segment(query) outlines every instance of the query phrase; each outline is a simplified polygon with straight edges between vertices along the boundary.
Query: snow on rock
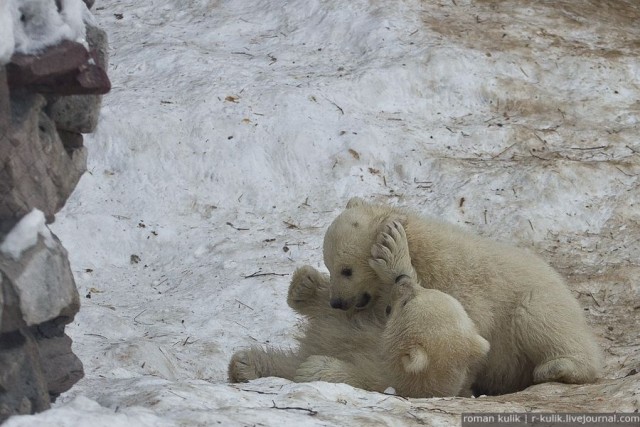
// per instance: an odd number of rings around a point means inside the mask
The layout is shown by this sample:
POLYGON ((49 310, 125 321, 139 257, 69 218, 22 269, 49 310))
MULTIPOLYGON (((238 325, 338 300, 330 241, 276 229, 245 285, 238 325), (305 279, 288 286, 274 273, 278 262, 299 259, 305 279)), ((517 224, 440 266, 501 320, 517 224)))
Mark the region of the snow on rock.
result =
POLYGON ((10 4, 11 0, 2 0, 0 3, 0 65, 3 65, 9 62, 15 48, 15 43, 13 25, 13 16, 11 8, 13 6, 10 4))
MULTIPOLYGON (((2 22, 11 24, 1 30, 6 33, 12 26, 15 52, 26 54, 34 54, 49 46, 55 45, 63 40, 72 40, 85 44, 85 27, 83 17, 88 14, 86 6, 82 0, 62 0, 58 2, 51 0, 3 0, 4 5, 0 9, 0 14, 2 22), (61 4, 59 10, 57 3, 61 4)), ((1 47, 8 43, 3 40, 1 47)))
POLYGON ((10 231, 0 245, 0 250, 4 255, 12 257, 15 261, 19 260, 23 252, 36 245, 39 235, 43 237, 48 247, 52 247, 54 243, 51 233, 45 223, 45 217, 43 212, 37 209, 34 209, 22 218, 10 231))
MULTIPOLYGON (((77 353, 85 363, 86 377, 60 398, 55 408, 38 417, 92 417, 97 422, 124 411, 133 423, 149 413, 135 415, 127 411, 141 407, 170 424, 370 425, 374 423, 401 425, 459 425, 461 411, 572 410, 630 411, 639 407, 640 321, 638 276, 640 177, 638 55, 640 9, 636 2, 620 1, 614 9, 592 1, 431 2, 404 0, 389 4, 367 0, 126 1, 103 1, 95 17, 110 35, 112 92, 106 97, 96 133, 87 138, 89 169, 52 227, 67 247, 84 303, 69 330, 77 353), (226 368, 233 351, 252 345, 293 345, 301 322, 286 305, 287 284, 294 269, 306 263, 322 269, 322 240, 325 229, 352 195, 408 207, 447 220, 486 236, 532 248, 567 278, 607 354, 605 381, 590 386, 541 385, 513 395, 472 399, 404 399, 327 383, 295 384, 273 377, 235 386, 226 383, 226 368), (110 409, 111 415, 83 399, 71 410, 69 406, 79 395, 110 409)), ((40 418, 25 418, 24 425, 40 425, 40 418)))
POLYGON ((67 257, 67 252, 54 237, 45 223, 44 212, 34 208, 15 225, 0 244, 0 252, 8 258, 4 260, 0 259, 0 266, 5 276, 13 285, 13 290, 18 293, 20 309, 23 319, 28 326, 37 325, 64 315, 71 317, 78 307, 78 294, 67 257))

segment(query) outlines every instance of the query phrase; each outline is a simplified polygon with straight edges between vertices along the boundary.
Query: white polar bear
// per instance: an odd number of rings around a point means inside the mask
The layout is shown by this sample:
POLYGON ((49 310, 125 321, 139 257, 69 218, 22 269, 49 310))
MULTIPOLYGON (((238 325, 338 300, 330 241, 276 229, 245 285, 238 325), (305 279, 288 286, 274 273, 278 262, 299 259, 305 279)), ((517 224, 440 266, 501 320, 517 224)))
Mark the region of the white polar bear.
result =
POLYGON ((413 213, 384 205, 369 204, 355 197, 328 228, 324 241, 324 261, 330 273, 330 304, 346 314, 367 313, 372 317, 380 317, 391 299, 391 291, 397 278, 405 275, 425 288, 441 290, 459 301, 491 347, 485 364, 475 378, 474 391, 484 394, 501 394, 518 391, 534 383, 557 381, 569 383, 586 383, 596 381, 602 366, 601 351, 588 327, 579 305, 557 272, 538 257, 528 251, 494 242, 467 232, 451 224, 421 217, 413 213))
POLYGON ((279 376, 300 382, 307 381, 340 382, 368 390, 383 392, 390 386, 402 397, 471 396, 471 383, 489 350, 489 343, 482 337, 460 303, 450 296, 437 290, 423 288, 407 276, 402 276, 394 286, 385 313, 387 320, 370 315, 374 312, 345 313, 332 309, 329 304, 329 278, 310 267, 302 267, 295 272, 289 289, 288 304, 307 318, 308 323, 297 352, 257 348, 239 352, 234 355, 229 366, 229 380, 235 383, 265 376, 279 376))

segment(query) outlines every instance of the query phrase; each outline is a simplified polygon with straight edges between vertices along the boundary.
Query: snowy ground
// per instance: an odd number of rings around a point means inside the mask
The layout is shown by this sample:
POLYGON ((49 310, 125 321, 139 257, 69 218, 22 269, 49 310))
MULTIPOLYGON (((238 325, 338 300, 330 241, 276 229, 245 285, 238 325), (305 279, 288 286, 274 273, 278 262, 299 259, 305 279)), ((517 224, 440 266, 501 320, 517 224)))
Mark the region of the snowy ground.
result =
POLYGON ((112 92, 105 98, 98 132, 86 137, 90 168, 52 228, 68 250, 84 305, 69 330, 87 376, 42 415, 12 418, 6 425, 124 426, 135 425, 459 425, 459 413, 470 410, 635 410, 640 406, 640 348, 640 265, 637 256, 640 251, 640 59, 640 7, 634 1, 486 1, 272 0, 158 0, 151 2, 97 1, 93 14, 110 35, 112 92), (472 399, 406 399, 361 391, 342 384, 296 384, 272 377, 241 385, 226 385, 226 368, 233 351, 256 343, 291 345, 300 322, 284 302, 291 271, 306 263, 322 268, 321 243, 325 228, 353 195, 404 206, 463 225, 486 236, 534 248, 566 276, 607 352, 607 381, 589 386, 542 385, 512 396, 472 399))

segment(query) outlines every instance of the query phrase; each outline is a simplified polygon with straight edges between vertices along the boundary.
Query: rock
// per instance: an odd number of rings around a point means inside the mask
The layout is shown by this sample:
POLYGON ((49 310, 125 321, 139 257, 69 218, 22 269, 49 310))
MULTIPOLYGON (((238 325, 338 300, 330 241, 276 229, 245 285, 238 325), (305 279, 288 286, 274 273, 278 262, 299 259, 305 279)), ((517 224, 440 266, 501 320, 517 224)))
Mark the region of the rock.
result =
POLYGON ((2 331, 2 325, 4 300, 3 293, 3 276, 0 272, 0 331, 2 331))
POLYGON ((82 134, 58 129, 58 133, 62 143, 66 150, 68 154, 73 155, 74 151, 83 148, 83 138, 82 134))
POLYGON ((5 67, 0 66, 0 145, 5 145, 7 142, 11 120, 9 97, 9 92, 5 67))
POLYGON ((18 261, 0 254, 0 315, 3 321, 0 325, 0 399, 0 422, 14 414, 27 414, 48 409, 50 400, 67 390, 84 375, 82 363, 72 352, 70 338, 64 334, 64 326, 71 321, 78 309, 79 301, 64 249, 56 238, 50 249, 41 236, 39 242, 33 247, 24 251, 18 261), (50 319, 28 326, 49 317, 50 319), (51 318, 56 312, 61 315, 51 318))
MULTIPOLYGON (((94 131, 97 125, 101 104, 101 95, 74 95, 68 96, 50 95, 46 98, 48 103, 46 109, 47 114, 54 120, 58 129, 79 133, 89 133, 94 131)), ((108 39, 106 33, 97 27, 87 25, 86 30, 87 41, 90 47, 92 57, 100 68, 106 70, 108 62, 108 39)))
POLYGON ((98 66, 105 70, 108 70, 108 58, 109 60, 108 51, 108 36, 106 32, 100 28, 92 25, 86 25, 86 39, 91 51, 92 56, 98 66))
POLYGON ((101 95, 73 95, 71 96, 57 96, 49 98, 49 101, 46 110, 48 114, 56 124, 58 129, 70 132, 79 133, 92 133, 97 125, 101 104, 101 95))
POLYGON ((11 61, 7 66, 8 78, 9 87, 18 87, 30 85, 45 84, 55 85, 56 80, 67 74, 76 72, 83 65, 87 63, 90 57, 89 53, 81 43, 65 40, 57 45, 48 48, 38 55, 29 55, 20 53, 16 53, 12 56, 11 61))
MULTIPOLYGON (((72 352, 70 338, 64 334, 65 325, 71 321, 79 309, 79 297, 65 250, 59 241, 44 225, 43 212, 47 223, 53 222, 55 214, 62 208, 86 168, 86 155, 82 133, 92 132, 96 128, 101 102, 101 95, 109 91, 110 83, 105 71, 108 61, 108 42, 105 32, 95 27, 87 26, 87 36, 90 52, 81 44, 67 40, 48 48, 36 55, 13 54, 8 65, 0 67, 0 423, 13 414, 28 414, 46 410, 59 394, 66 391, 84 375, 82 363, 72 352), (32 211, 39 213, 38 223, 23 222, 19 233, 8 234, 22 218, 32 211)), ((88 8, 95 2, 85 0, 88 8)), ((59 9, 63 3, 56 1, 59 9)))
POLYGON ((47 383, 40 362, 40 355, 35 338, 20 316, 18 296, 0 270, 0 291, 3 301, 2 314, 3 320, 0 335, 0 395, 0 424, 12 414, 29 414, 49 408, 49 395, 47 383))
POLYGON ((18 414, 28 414, 45 410, 50 407, 50 402, 47 384, 41 368, 39 351, 35 340, 27 328, 23 328, 14 332, 2 334, 0 338, 0 383, 0 424, 11 415, 18 414))
POLYGON ((0 294, 2 294, 2 322, 0 325, 0 347, 3 341, 2 337, 7 333, 13 333, 20 330, 26 326, 20 311, 20 303, 16 293, 10 282, 1 269, 0 270, 0 276, 2 279, 0 282, 0 294))
POLYGON ((40 354, 42 370, 46 381, 49 395, 54 399, 62 393, 68 390, 78 381, 84 376, 84 372, 82 363, 72 351, 72 341, 68 336, 64 334, 64 324, 69 320, 66 318, 59 318, 32 328, 32 332, 36 338, 40 354))
POLYGON ((0 145, 0 221, 0 231, 5 233, 25 214, 36 208, 44 212, 48 222, 52 222, 55 215, 62 207, 86 169, 86 150, 81 147, 68 154, 56 131, 55 125, 42 110, 45 102, 42 96, 14 90, 11 95, 12 116, 11 121, 12 127, 8 142, 0 145))
POLYGON ((38 236, 38 241, 35 246, 24 251, 18 261, 0 254, 0 270, 4 277, 3 283, 5 287, 11 285, 19 297, 19 308, 23 319, 27 326, 37 325, 61 317, 71 320, 79 309, 79 297, 67 257, 67 252, 53 234, 53 243, 47 244, 42 236, 38 236), (4 284, 5 279, 8 283, 4 284))
POLYGON ((76 42, 66 40, 56 45, 48 48, 38 55, 28 55, 17 53, 12 56, 11 62, 7 66, 9 88, 26 88, 33 92, 67 95, 78 94, 104 94, 110 90, 111 85, 104 69, 99 66, 83 45, 76 42))

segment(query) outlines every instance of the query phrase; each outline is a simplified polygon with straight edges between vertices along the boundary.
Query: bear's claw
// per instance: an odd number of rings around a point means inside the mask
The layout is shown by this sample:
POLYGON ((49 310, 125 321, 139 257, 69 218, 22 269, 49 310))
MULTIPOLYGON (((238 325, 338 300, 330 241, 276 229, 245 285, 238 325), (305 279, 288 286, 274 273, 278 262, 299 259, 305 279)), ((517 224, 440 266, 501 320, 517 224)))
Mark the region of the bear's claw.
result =
POLYGON ((411 261, 406 234, 404 228, 400 222, 396 221, 389 221, 379 234, 376 242, 371 249, 372 259, 368 262, 382 281, 387 284, 392 284, 396 283, 397 278, 403 275, 414 278, 416 277, 411 261))
POLYGON ((292 308, 298 311, 314 306, 324 305, 328 305, 328 300, 324 301, 321 297, 321 288, 326 288, 327 279, 317 270, 310 266, 304 266, 297 269, 294 273, 289 287, 287 301, 288 305, 292 308))

